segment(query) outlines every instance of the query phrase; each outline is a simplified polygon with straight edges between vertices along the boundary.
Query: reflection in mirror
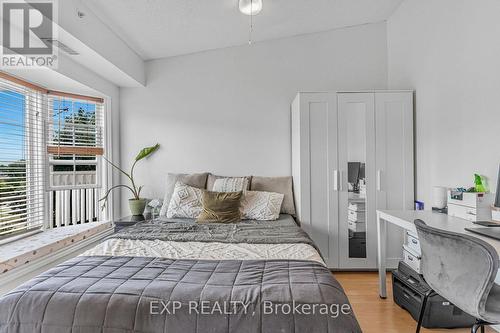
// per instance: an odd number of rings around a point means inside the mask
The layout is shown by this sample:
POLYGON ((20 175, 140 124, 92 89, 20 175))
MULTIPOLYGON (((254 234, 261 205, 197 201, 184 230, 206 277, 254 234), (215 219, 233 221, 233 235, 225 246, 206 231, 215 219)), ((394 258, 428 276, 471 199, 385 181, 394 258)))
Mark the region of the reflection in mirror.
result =
POLYGON ((348 111, 347 153, 348 163, 347 167, 348 173, 348 203, 347 216, 349 244, 349 258, 366 258, 366 181, 365 177, 366 159, 366 120, 365 118, 366 110, 363 104, 353 104, 353 108, 348 111))

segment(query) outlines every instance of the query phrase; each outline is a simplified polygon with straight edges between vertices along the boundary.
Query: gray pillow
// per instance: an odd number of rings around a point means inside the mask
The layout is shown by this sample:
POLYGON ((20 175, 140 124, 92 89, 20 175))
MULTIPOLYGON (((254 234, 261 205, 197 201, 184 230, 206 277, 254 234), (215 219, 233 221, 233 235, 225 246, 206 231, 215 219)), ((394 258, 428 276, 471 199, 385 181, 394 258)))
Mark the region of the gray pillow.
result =
MULTIPOLYGON (((212 174, 208 174, 207 184, 206 189, 210 191, 213 191, 213 187, 215 182, 217 179, 230 178, 243 178, 244 177, 239 177, 221 176, 214 175, 212 174)), ((250 188, 251 176, 244 176, 247 180, 247 190, 251 189, 250 188)))
POLYGON ((175 188, 175 184, 179 181, 189 186, 196 187, 196 188, 205 189, 208 173, 190 174, 181 174, 169 173, 167 176, 165 190, 165 194, 162 207, 160 212, 160 216, 166 216, 171 198, 175 188))
POLYGON ((295 210, 293 192, 293 188, 292 177, 264 177, 252 176, 250 190, 253 191, 259 191, 272 192, 284 194, 283 202, 281 208, 281 213, 295 215, 295 210))

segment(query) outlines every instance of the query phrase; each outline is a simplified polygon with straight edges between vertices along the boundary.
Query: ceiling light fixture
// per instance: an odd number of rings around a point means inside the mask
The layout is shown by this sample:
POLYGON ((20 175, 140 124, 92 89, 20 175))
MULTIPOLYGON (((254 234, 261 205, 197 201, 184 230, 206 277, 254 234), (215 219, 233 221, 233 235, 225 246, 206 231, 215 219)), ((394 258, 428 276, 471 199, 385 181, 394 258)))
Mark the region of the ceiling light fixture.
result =
POLYGON ((243 14, 248 15, 256 15, 260 13, 263 7, 263 5, 262 0, 239 0, 239 9, 243 14))
POLYGON ((251 16, 250 17, 250 21, 249 38, 248 42, 250 46, 252 44, 253 24, 253 16, 258 14, 262 11, 263 5, 262 0, 239 0, 239 9, 243 14, 251 16))

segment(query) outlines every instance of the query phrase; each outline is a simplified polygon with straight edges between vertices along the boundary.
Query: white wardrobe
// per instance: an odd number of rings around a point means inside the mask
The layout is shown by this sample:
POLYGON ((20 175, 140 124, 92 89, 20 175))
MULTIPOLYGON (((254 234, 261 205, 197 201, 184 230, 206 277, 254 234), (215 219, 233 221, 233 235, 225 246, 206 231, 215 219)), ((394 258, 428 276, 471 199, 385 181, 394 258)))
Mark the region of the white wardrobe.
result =
MULTIPOLYGON (((320 248, 329 268, 334 269, 376 269, 376 209, 414 209, 413 106, 413 91, 369 91, 364 92, 336 92, 298 93, 292 104, 292 171, 298 220, 320 248)), ((395 228, 388 230, 387 250, 388 266, 395 267, 402 256, 403 233, 395 228)))

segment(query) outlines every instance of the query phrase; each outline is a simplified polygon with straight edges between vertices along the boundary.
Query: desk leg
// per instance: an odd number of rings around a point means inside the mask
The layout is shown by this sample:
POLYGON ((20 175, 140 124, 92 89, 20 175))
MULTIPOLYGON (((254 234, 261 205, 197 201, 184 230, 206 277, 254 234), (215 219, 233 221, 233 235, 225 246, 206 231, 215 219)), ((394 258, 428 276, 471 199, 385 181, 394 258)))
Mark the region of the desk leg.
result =
POLYGON ((379 212, 377 212, 377 258, 378 262, 379 282, 379 296, 384 299, 387 297, 386 284, 386 243, 387 239, 386 236, 387 224, 385 220, 381 218, 379 212))

